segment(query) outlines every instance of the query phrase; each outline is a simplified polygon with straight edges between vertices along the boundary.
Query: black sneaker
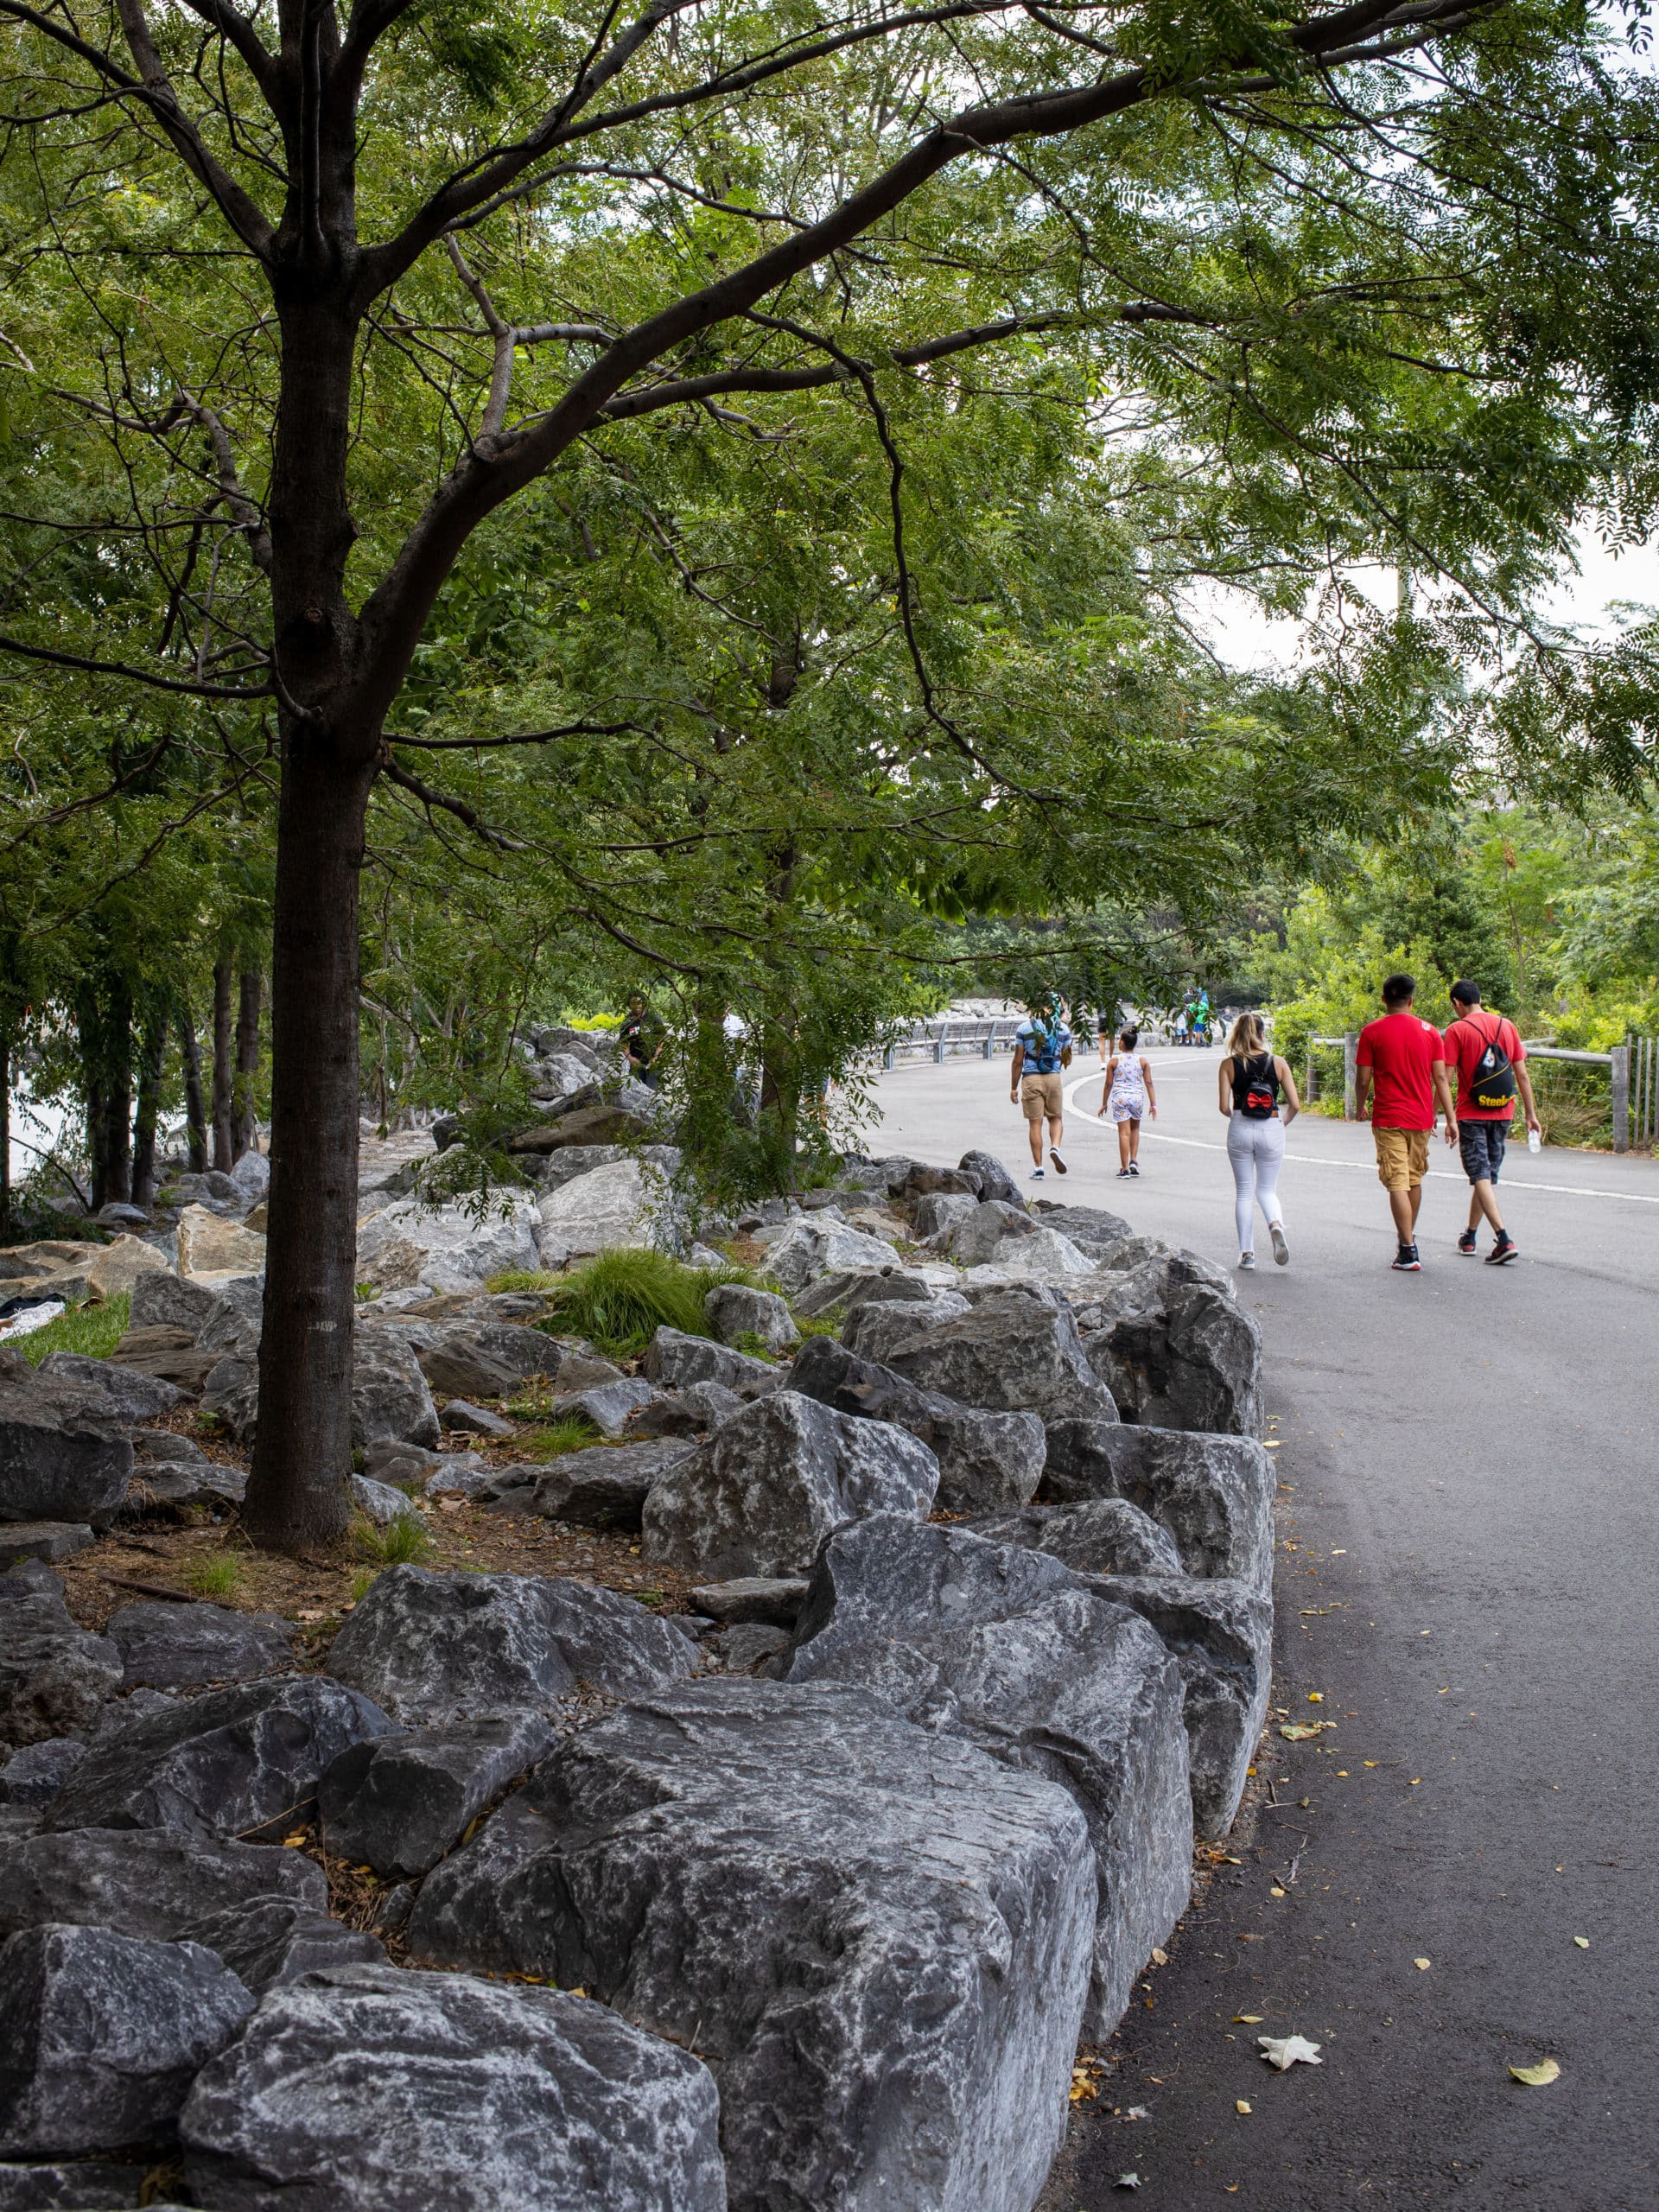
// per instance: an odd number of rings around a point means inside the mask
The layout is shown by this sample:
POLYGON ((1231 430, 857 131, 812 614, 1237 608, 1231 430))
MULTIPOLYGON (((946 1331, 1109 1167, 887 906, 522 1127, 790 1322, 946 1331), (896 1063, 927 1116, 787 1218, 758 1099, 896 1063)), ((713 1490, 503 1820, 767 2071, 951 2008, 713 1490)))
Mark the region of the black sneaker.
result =
POLYGON ((1486 1264, 1501 1266, 1518 1257, 1518 1249, 1508 1231, 1500 1231, 1492 1250, 1487 1256, 1486 1264))
POLYGON ((1132 1160, 1129 1164, 1128 1172, 1131 1177, 1138 1177, 1140 1173, 1138 1161, 1132 1160))
POLYGON ((1477 1251, 1477 1232, 1471 1228, 1461 1233, 1457 1241, 1457 1249, 1462 1255, 1473 1256, 1477 1251))
POLYGON ((1132 1172, 1128 1166, 1119 1168, 1116 1179, 1128 1179, 1132 1172))
POLYGON ((1392 1265, 1395 1271, 1414 1272, 1421 1271, 1421 1262, 1415 1243, 1405 1244, 1399 1245, 1397 1255, 1392 1265))

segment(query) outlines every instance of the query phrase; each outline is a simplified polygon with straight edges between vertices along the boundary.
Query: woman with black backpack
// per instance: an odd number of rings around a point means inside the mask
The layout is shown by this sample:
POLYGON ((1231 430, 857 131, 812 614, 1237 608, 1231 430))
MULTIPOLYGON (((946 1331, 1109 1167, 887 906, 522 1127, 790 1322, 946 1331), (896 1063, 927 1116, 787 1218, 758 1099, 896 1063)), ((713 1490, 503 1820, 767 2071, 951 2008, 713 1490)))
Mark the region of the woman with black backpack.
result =
POLYGON ((1218 1109, 1229 1121, 1227 1150, 1234 1177, 1240 1269, 1254 1270, 1253 1228, 1255 1209, 1258 1204, 1268 1229, 1277 1264, 1287 1264, 1289 1255, 1276 1189, 1284 1153, 1285 1128, 1301 1108, 1289 1065, 1269 1052, 1263 1021, 1257 1013, 1247 1013, 1236 1019, 1228 1040, 1228 1054, 1218 1068, 1218 1109))

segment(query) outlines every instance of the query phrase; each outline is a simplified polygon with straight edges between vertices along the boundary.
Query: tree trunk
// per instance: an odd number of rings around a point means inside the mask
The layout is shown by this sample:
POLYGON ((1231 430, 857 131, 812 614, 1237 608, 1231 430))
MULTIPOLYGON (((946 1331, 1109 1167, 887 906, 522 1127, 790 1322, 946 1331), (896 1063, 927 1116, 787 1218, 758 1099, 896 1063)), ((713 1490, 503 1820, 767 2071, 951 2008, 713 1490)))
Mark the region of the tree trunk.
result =
POLYGON ((90 983, 77 1010, 92 1174, 91 1205, 94 1213, 110 1203, 130 1201, 131 1188, 131 996, 124 978, 105 968, 100 979, 90 983))
POLYGON ((10 1042, 8 1037, 0 1034, 0 1239, 10 1236, 12 1227, 10 1093, 11 1077, 10 1042))
POLYGON ((206 1171, 208 1160, 200 1052, 193 1018, 187 1003, 181 1001, 175 1009, 183 1073, 188 1170, 197 1175, 206 1171))
POLYGON ((155 1186, 156 1140, 159 1113, 166 1028, 165 1010, 158 1005, 144 1019, 140 1046, 138 1096, 133 1130, 131 1185, 131 1202, 148 1213, 153 1203, 155 1186))
POLYGON ((213 1168, 226 1173, 234 1163, 232 1110, 233 1084, 232 994, 233 978, 232 963, 226 959, 215 963, 213 1005, 213 1168))
POLYGON ((359 1122, 359 887, 372 763, 345 768, 303 730, 287 733, 279 817, 271 974, 271 1172, 257 1431, 242 1523, 254 1541, 292 1552, 339 1537, 348 1519, 359 1122))
POLYGON ((232 1108, 232 1131, 234 1158, 238 1159, 255 1146, 257 1132, 256 1090, 259 1056, 259 1023, 263 994, 263 979, 257 969, 244 970, 240 977, 236 1034, 236 1061, 232 1108))

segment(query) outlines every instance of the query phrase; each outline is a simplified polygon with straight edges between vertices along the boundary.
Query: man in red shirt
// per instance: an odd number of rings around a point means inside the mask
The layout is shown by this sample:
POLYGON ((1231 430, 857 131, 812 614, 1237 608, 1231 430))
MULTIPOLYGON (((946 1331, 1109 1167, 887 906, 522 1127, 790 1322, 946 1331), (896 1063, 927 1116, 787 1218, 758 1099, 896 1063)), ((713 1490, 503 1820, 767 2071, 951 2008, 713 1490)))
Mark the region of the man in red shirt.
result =
POLYGON ((1540 1127, 1522 1041, 1510 1021, 1483 1008, 1479 987, 1465 978, 1451 986, 1454 1018, 1443 1038, 1446 1062, 1458 1075, 1457 1133, 1461 1160, 1472 1186, 1468 1225, 1459 1239, 1459 1252, 1469 1256, 1476 1253, 1478 1227, 1483 1215, 1491 1225, 1496 1240, 1486 1263, 1502 1266, 1517 1256, 1517 1249, 1503 1223, 1495 1196, 1518 1091, 1529 1131, 1540 1127))
POLYGON ((1414 1014, 1414 978, 1398 973, 1386 979, 1382 988, 1385 1015, 1361 1030, 1357 1048, 1357 1111, 1363 1119, 1375 1088, 1375 1103, 1370 1113, 1379 1178, 1387 1190, 1399 1248, 1392 1267, 1402 1272, 1421 1271, 1415 1234, 1437 1097, 1444 1113, 1448 1142, 1457 1140, 1457 1111, 1446 1077, 1441 1037, 1435 1027, 1414 1014))

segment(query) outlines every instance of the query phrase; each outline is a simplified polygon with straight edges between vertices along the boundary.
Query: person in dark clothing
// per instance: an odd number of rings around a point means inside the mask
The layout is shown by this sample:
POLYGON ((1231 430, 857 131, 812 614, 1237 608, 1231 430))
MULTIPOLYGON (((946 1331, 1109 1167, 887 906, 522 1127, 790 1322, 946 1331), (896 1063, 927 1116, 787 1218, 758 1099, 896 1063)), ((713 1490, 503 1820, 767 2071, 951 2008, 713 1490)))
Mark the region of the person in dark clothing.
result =
POLYGON ((1445 1060, 1457 1077, 1457 1139, 1462 1163, 1471 1188, 1468 1225, 1457 1240, 1459 1254, 1471 1257, 1477 1251, 1477 1232, 1483 1217, 1493 1230, 1494 1243, 1486 1264, 1504 1266, 1518 1255, 1518 1249, 1503 1223, 1495 1193, 1518 1096, 1529 1133, 1541 1128, 1522 1043, 1511 1022, 1484 1007, 1480 990, 1471 980, 1459 979, 1450 989, 1454 1019, 1444 1033, 1445 1060))
POLYGON ((653 1090, 660 1087, 660 1077, 655 1066, 665 1042, 665 1033, 659 1020, 652 1013, 643 995, 635 992, 629 999, 627 1013, 619 1033, 632 1077, 653 1090))

